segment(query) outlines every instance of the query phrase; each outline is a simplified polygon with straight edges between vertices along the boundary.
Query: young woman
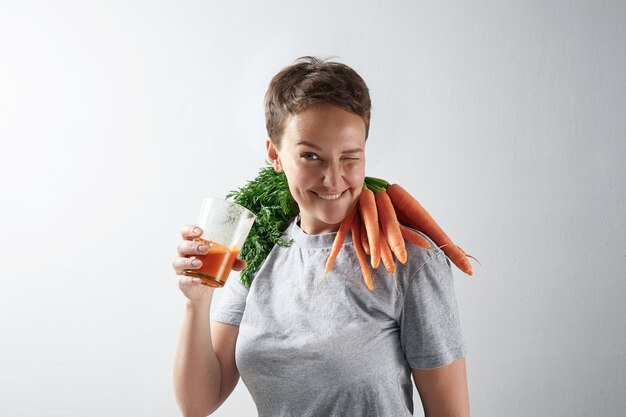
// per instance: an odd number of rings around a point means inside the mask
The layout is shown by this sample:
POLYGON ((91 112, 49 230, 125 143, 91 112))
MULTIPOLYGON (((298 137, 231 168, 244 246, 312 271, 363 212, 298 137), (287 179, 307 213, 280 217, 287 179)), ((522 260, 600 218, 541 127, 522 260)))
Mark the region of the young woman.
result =
MULTIPOLYGON (((365 175, 365 147, 370 122, 370 100, 367 85, 355 71, 345 65, 305 56, 273 77, 266 95, 267 156, 276 171, 284 172, 300 212, 284 232, 284 239, 294 239, 291 247, 275 247, 255 276, 249 291, 237 278, 228 279, 220 303, 210 317, 213 288, 199 284, 198 279, 182 275, 183 269, 200 267, 190 257, 207 251, 192 240, 203 232, 190 224, 181 228, 182 239, 173 266, 179 277, 179 287, 188 299, 174 367, 174 385, 180 408, 185 416, 206 416, 218 408, 232 392, 240 376, 254 399, 260 417, 293 416, 411 416, 413 412, 411 375, 419 392, 426 416, 469 416, 469 406, 463 344, 450 264, 442 251, 428 251, 407 242, 408 262, 397 264, 397 283, 382 267, 373 271, 374 291, 367 291, 349 233, 329 275, 322 279, 326 260, 341 221, 358 202, 365 175)), ((239 260, 234 269, 243 270, 246 262, 239 260)))

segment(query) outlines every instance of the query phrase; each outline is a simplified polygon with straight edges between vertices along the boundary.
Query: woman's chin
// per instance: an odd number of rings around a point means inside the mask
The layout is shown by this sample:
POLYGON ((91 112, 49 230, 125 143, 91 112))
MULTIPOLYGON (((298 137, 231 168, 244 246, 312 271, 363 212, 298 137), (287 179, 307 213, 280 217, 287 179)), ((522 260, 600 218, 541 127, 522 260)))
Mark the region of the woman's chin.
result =
POLYGON ((320 222, 322 222, 330 226, 335 225, 339 225, 347 215, 347 210, 343 207, 336 210, 326 211, 321 213, 317 216, 320 222))
POLYGON ((317 211, 313 213, 305 213, 301 212, 301 216, 302 222, 306 229, 308 229, 304 231, 310 234, 330 233, 338 230, 340 224, 344 217, 346 217, 334 212, 321 212, 317 211))

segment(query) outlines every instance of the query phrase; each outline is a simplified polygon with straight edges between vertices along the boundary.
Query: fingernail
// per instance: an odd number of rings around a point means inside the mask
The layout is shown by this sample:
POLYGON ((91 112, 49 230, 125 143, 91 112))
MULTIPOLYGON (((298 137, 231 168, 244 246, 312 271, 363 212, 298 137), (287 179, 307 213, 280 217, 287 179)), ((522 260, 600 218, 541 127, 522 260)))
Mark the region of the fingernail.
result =
POLYGON ((201 265, 201 261, 196 259, 191 262, 192 266, 197 267, 201 265))
POLYGON ((196 234, 197 235, 201 233, 201 229, 200 229, 197 227, 196 226, 193 230, 193 234, 196 234))
POLYGON ((198 250, 203 253, 204 253, 208 252, 208 246, 204 245, 200 245, 199 247, 198 245, 198 250))

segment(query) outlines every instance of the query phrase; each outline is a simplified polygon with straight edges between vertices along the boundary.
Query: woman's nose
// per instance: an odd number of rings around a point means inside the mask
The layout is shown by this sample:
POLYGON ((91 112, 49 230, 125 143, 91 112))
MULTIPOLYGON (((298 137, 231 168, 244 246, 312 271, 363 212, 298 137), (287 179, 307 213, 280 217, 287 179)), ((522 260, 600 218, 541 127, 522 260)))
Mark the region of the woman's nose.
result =
POLYGON ((323 184, 327 189, 335 191, 340 191, 342 183, 342 172, 340 164, 329 164, 324 174, 323 184))

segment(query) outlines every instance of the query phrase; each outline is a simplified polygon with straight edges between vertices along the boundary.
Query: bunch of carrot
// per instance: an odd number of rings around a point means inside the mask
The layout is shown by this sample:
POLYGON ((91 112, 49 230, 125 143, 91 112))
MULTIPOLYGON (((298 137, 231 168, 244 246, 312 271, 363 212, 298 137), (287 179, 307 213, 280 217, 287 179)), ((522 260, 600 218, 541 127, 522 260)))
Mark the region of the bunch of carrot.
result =
POLYGON ((405 240, 429 250, 434 249, 429 241, 412 229, 418 230, 429 236, 432 240, 460 270, 472 276, 472 268, 468 258, 473 258, 453 242, 417 200, 398 184, 390 184, 384 180, 367 176, 358 203, 341 223, 326 264, 325 275, 330 270, 334 261, 338 254, 348 232, 351 232, 365 283, 369 290, 373 289, 372 277, 366 255, 370 256, 371 268, 378 269, 381 259, 387 271, 395 276, 396 268, 394 257, 404 264, 407 260, 405 240))

